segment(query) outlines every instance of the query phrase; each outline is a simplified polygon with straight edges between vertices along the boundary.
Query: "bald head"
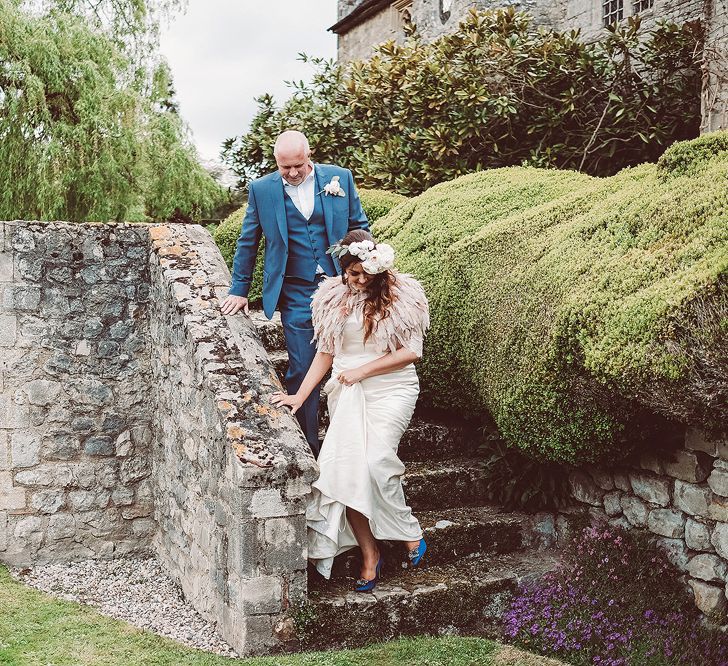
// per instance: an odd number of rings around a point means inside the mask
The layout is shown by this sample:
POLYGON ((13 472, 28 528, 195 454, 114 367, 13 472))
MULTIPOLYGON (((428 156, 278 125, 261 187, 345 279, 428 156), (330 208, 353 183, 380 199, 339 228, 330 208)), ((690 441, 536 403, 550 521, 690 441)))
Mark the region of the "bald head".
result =
POLYGON ((294 130, 287 130, 280 134, 276 140, 273 151, 275 158, 280 154, 303 151, 307 157, 310 155, 310 146, 307 138, 302 132, 294 130))
POLYGON ((279 135, 274 145, 274 155, 279 172, 286 181, 293 185, 300 185, 311 172, 313 168, 310 158, 310 148, 306 136, 301 132, 293 130, 288 130, 279 135))

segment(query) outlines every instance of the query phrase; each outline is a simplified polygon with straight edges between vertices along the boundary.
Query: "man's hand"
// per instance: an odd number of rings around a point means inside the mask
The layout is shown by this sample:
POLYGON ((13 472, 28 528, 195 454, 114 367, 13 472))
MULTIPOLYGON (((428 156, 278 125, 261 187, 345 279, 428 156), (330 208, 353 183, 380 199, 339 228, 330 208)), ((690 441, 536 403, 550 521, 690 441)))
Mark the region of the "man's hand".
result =
POLYGON ((244 310, 245 314, 249 314, 248 298, 240 296, 228 295, 223 301, 221 305, 221 310, 224 315, 233 315, 240 311, 241 309, 244 310))

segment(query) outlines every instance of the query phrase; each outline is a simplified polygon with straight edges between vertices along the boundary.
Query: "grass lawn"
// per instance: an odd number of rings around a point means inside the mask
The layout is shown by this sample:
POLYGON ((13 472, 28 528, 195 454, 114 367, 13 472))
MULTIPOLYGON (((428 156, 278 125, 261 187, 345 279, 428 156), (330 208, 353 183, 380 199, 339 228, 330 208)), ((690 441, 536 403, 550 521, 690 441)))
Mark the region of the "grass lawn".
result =
POLYGON ((556 662, 522 652, 485 639, 455 637, 407 639, 376 645, 365 649, 324 653, 310 653, 266 658, 230 659, 187 648, 172 641, 135 628, 126 623, 105 617, 89 607, 56 599, 20 584, 11 578, 6 568, 0 566, 0 664, 18 666, 235 666, 349 666, 405 664, 409 666, 531 666, 552 664, 556 662))

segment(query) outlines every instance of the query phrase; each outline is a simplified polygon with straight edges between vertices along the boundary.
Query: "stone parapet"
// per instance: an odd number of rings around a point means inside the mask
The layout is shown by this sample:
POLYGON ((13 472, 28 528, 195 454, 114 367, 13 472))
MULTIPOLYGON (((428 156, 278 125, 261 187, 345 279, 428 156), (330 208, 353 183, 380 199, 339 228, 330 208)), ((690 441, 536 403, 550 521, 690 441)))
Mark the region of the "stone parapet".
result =
POLYGON ((204 616, 219 623, 224 637, 242 655, 280 649, 281 637, 275 633, 290 605, 304 602, 307 588, 305 503, 317 470, 312 454, 289 410, 272 408, 267 396, 282 388, 252 322, 245 316, 225 317, 220 313, 219 302, 227 293, 230 275, 210 235, 198 226, 160 225, 150 228, 150 325, 155 443, 152 454, 156 515, 160 527, 155 540, 156 550, 189 599, 204 616))
POLYGON ((728 624, 728 456, 728 440, 707 435, 698 429, 688 429, 683 448, 668 454, 643 456, 631 464, 616 468, 600 468, 593 466, 572 472, 570 480, 572 498, 594 516, 623 527, 644 529, 651 532, 672 563, 680 569, 694 594, 696 604, 713 622, 728 624), (604 488, 611 485, 616 489, 605 493, 604 488))
POLYGON ((218 303, 227 293, 230 275, 210 235, 199 226, 0 222, 0 561, 16 566, 83 558, 106 558, 153 548, 201 615, 218 625, 225 639, 242 655, 281 650, 291 638, 286 619, 290 606, 304 602, 307 593, 305 504, 318 468, 291 412, 272 408, 267 397, 281 386, 251 320, 244 316, 224 317, 218 303))

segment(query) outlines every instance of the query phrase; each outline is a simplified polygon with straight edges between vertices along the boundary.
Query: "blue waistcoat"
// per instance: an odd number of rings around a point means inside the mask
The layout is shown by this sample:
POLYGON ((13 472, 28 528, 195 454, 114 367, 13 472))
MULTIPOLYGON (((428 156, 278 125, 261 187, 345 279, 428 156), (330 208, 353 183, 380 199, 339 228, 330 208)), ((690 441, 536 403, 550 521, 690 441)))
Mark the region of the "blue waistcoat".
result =
POLYGON ((284 192, 284 198, 288 232, 288 257, 285 274, 288 277, 294 277, 314 282, 318 264, 322 267, 328 276, 335 276, 337 273, 330 255, 325 253, 329 246, 327 236, 320 193, 314 198, 315 204, 311 218, 307 220, 298 210, 288 194, 284 192))

